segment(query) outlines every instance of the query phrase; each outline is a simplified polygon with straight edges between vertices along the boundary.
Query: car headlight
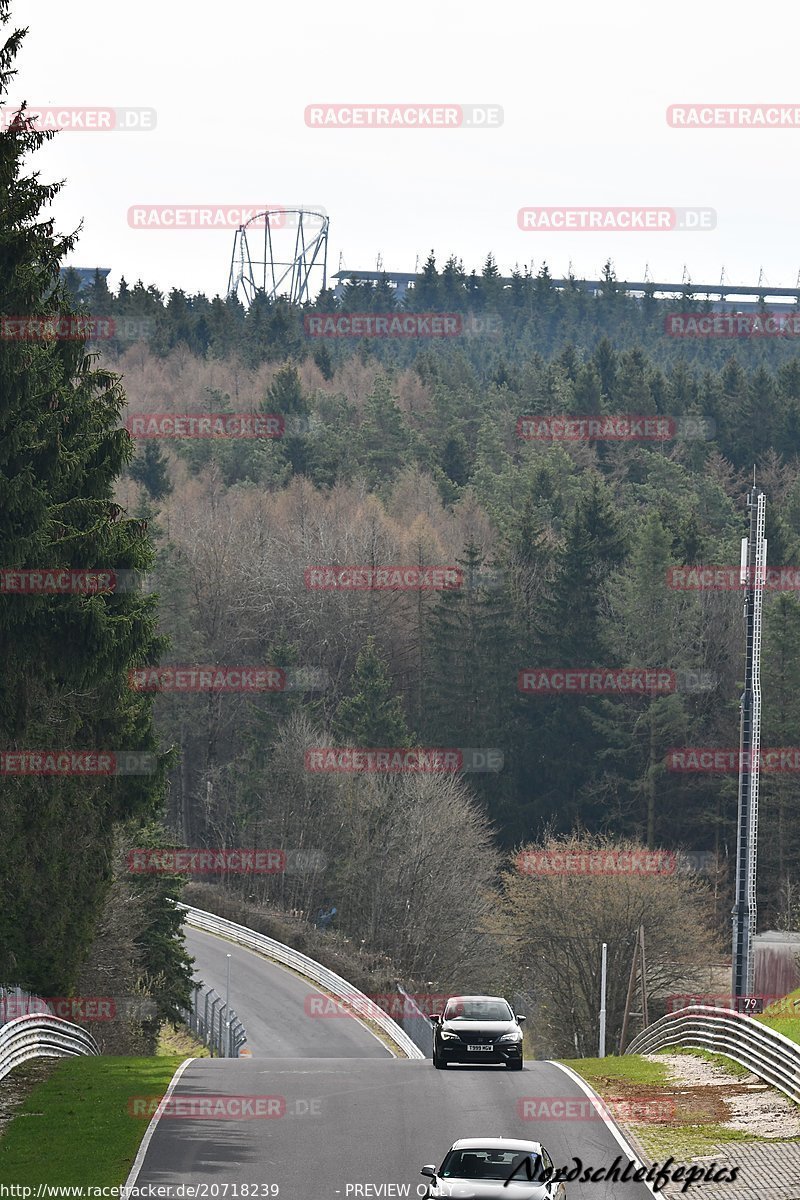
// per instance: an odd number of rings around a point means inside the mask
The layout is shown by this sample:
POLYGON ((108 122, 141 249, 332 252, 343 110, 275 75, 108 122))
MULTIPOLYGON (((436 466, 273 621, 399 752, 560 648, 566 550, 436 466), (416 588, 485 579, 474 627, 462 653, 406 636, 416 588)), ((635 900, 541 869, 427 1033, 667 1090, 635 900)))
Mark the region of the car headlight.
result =
POLYGON ((514 1043, 522 1040, 521 1034, 513 1032, 502 1035, 498 1040, 499 1043, 514 1043))
POLYGON ((443 1030, 440 1035, 443 1040, 459 1040, 458 1034, 448 1031, 443 1030))

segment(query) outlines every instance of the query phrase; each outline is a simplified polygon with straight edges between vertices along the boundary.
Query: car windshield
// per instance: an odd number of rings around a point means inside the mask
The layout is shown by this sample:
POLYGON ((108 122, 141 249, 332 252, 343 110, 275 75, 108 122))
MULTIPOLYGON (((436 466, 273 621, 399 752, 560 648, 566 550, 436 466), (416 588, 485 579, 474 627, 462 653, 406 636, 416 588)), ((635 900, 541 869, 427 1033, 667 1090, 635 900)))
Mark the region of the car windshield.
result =
POLYGON ((453 1020, 468 1020, 509 1021, 514 1018, 511 1010, 505 1001, 460 1000, 450 1002, 445 1010, 444 1019, 448 1021, 453 1020))
POLYGON ((439 1173, 442 1178, 493 1180, 507 1180, 513 1174, 515 1179, 520 1181, 535 1178, 540 1161, 539 1155, 510 1149, 506 1150, 472 1148, 470 1149, 450 1151, 445 1160, 439 1173))

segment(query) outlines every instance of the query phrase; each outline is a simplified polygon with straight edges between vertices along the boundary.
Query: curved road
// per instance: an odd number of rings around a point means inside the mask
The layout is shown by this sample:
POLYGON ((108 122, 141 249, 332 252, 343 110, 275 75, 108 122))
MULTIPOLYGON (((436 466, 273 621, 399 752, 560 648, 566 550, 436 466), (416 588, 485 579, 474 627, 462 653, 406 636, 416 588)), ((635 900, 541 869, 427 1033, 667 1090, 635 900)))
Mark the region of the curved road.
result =
MULTIPOLYGON (((318 1019, 306 1015, 305 998, 316 989, 283 969, 211 935, 187 929, 187 945, 197 959, 197 976, 224 991, 226 952, 232 953, 232 1003, 252 1037, 253 1059, 197 1059, 183 1071, 173 1093, 174 1115, 162 1115, 145 1154, 136 1185, 219 1185, 194 1193, 198 1197, 227 1197, 260 1196, 276 1195, 281 1200, 343 1200, 347 1197, 410 1196, 425 1195, 419 1168, 425 1162, 439 1162, 452 1142, 460 1137, 501 1135, 541 1140, 557 1164, 571 1166, 575 1156, 595 1168, 609 1165, 624 1152, 603 1120, 525 1120, 525 1098, 585 1100, 585 1095, 567 1074, 551 1063, 529 1062, 519 1074, 492 1067, 457 1067, 435 1072, 430 1062, 395 1059, 357 1021, 347 1018, 318 1019), (199 1100, 222 1107, 222 1116, 178 1115, 177 1103, 188 1106, 199 1100)), ((642 1200, 652 1194, 643 1184, 568 1184, 568 1200, 642 1200)), ((163 1193, 166 1200, 182 1195, 173 1190, 163 1193)))
POLYGON ((254 1057, 351 1058, 392 1058, 391 1052, 355 1018, 347 1017, 315 1017, 314 999, 323 995, 313 984, 245 948, 211 934, 185 927, 184 931, 187 950, 196 959, 195 976, 224 998, 226 985, 226 954, 231 953, 231 1005, 247 1032, 246 1047, 254 1057))

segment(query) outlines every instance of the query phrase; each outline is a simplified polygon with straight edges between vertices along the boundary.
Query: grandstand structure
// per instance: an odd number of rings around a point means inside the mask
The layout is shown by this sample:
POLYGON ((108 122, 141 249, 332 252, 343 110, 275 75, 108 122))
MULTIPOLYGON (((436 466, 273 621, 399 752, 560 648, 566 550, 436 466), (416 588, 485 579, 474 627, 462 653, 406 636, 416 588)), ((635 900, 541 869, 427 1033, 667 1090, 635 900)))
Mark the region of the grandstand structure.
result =
POLYGON ((69 266, 60 268, 60 275, 62 279, 70 273, 73 278, 77 278, 78 290, 82 291, 94 283, 96 275, 99 274, 101 279, 107 279, 111 272, 111 267, 77 267, 69 266))

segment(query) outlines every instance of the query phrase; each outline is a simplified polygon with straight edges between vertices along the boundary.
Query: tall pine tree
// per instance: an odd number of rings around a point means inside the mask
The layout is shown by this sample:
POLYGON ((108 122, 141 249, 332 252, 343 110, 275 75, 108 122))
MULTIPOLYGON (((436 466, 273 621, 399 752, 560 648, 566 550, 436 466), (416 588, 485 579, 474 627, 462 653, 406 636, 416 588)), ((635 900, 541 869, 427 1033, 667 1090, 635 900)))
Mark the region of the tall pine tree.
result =
MULTIPOLYGON (((132 442, 119 423, 124 400, 117 377, 96 367, 82 340, 57 339, 0 341, 0 566, 5 569, 143 570, 151 564, 151 549, 143 523, 127 519, 112 499, 114 481, 132 455, 132 442)), ((46 995, 66 994, 83 962, 110 879, 115 824, 151 812, 159 790, 159 774, 113 776, 5 774, 0 802, 0 983, 17 983, 46 995)), ((155 634, 155 599, 128 590, 100 594, 0 594, 0 650, 6 682, 0 700, 0 750, 154 751, 150 696, 130 691, 127 675, 130 667, 157 660, 162 646, 155 634)), ((51 135, 35 131, 23 110, 0 138, 0 312, 16 316, 45 317, 72 311, 59 282, 59 265, 76 240, 55 235, 53 221, 41 214, 60 189, 27 172, 24 161, 51 135)), ((0 50, 0 98, 7 95, 24 30, 8 34, 0 50)), ((0 0, 0 27, 10 22, 9 0, 0 0)))

